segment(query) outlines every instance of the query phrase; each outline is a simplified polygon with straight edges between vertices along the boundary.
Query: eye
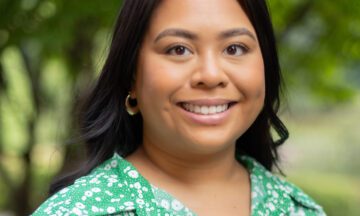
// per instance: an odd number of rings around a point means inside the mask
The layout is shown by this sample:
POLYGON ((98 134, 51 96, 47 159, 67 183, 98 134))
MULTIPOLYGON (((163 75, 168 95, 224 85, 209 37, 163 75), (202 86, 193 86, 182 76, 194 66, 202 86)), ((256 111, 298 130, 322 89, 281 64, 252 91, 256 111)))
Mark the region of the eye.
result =
POLYGON ((236 44, 235 44, 228 46, 224 51, 224 53, 227 55, 235 56, 239 56, 245 54, 248 50, 248 48, 242 45, 236 44))
POLYGON ((187 56, 191 54, 191 51, 187 48, 184 46, 179 45, 172 47, 166 51, 166 54, 178 56, 187 56))

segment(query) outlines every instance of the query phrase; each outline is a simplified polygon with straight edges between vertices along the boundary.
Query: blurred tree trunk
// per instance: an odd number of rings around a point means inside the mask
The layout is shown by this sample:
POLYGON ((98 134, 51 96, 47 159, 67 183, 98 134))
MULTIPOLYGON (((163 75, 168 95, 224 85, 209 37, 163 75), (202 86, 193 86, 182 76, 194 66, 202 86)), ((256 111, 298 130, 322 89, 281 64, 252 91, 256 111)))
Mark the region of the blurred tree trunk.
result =
MULTIPOLYGON (((3 130, 2 130, 4 122, 2 120, 2 114, 3 116, 2 110, 3 98, 5 97, 6 91, 6 85, 4 76, 4 72, 1 60, 0 63, 0 175, 2 183, 8 187, 9 191, 14 191, 15 187, 6 170, 2 163, 4 156, 5 156, 3 151, 4 145, 5 144, 3 138, 3 130)), ((8 205, 12 205, 10 201, 8 201, 8 205)), ((9 193, 4 193, 6 194, 2 194, 2 195, 6 195, 9 193)))
POLYGON ((26 124, 28 139, 25 145, 26 146, 24 150, 21 155, 21 159, 23 162, 23 171, 24 177, 22 182, 15 189, 11 194, 12 202, 15 205, 13 211, 18 215, 26 215, 30 214, 31 209, 30 202, 31 197, 32 171, 31 173, 32 168, 31 153, 36 142, 36 138, 35 129, 42 111, 41 106, 41 85, 40 87, 41 68, 38 62, 42 61, 40 56, 33 56, 30 50, 23 46, 20 46, 19 49, 25 65, 26 73, 31 89, 31 97, 34 107, 33 112, 27 120, 26 124), (34 61, 35 58, 38 61, 34 61))

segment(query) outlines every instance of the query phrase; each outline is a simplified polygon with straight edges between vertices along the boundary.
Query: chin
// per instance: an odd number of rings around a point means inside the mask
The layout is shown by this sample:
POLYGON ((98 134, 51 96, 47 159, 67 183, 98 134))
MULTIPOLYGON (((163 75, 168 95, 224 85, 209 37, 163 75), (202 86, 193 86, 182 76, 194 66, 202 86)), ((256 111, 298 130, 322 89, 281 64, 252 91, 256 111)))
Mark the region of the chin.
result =
POLYGON ((190 147, 193 152, 199 153, 206 154, 219 152, 230 148, 235 145, 236 141, 236 138, 230 139, 224 139, 224 136, 212 136, 212 135, 208 133, 208 135, 204 137, 200 136, 197 136, 196 139, 192 139, 188 141, 190 147))

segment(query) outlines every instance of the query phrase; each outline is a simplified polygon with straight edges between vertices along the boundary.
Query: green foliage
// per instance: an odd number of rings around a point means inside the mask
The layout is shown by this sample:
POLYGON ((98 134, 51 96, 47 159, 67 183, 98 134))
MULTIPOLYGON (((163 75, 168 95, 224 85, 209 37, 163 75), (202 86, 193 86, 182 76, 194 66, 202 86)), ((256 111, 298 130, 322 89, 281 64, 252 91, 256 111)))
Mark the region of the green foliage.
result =
POLYGON ((358 65, 360 58, 360 4, 356 1, 348 0, 344 2, 319 0, 315 1, 308 0, 304 1, 294 0, 286 1, 279 1, 269 1, 271 7, 275 28, 277 32, 279 40, 280 55, 284 73, 291 89, 309 89, 312 96, 317 98, 322 101, 333 104, 347 101, 355 96, 354 89, 360 86, 358 69, 351 65, 358 65))

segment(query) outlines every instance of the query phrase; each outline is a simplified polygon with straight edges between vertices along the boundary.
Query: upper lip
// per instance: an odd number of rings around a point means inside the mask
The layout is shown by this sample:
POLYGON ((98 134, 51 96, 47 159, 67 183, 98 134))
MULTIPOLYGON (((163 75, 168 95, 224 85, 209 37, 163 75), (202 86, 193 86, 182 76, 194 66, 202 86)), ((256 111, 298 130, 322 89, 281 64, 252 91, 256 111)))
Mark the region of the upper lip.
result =
POLYGON ((184 104, 184 103, 196 105, 212 106, 213 105, 222 105, 227 104, 234 103, 238 102, 236 100, 224 99, 194 99, 192 100, 181 101, 176 104, 184 104))

